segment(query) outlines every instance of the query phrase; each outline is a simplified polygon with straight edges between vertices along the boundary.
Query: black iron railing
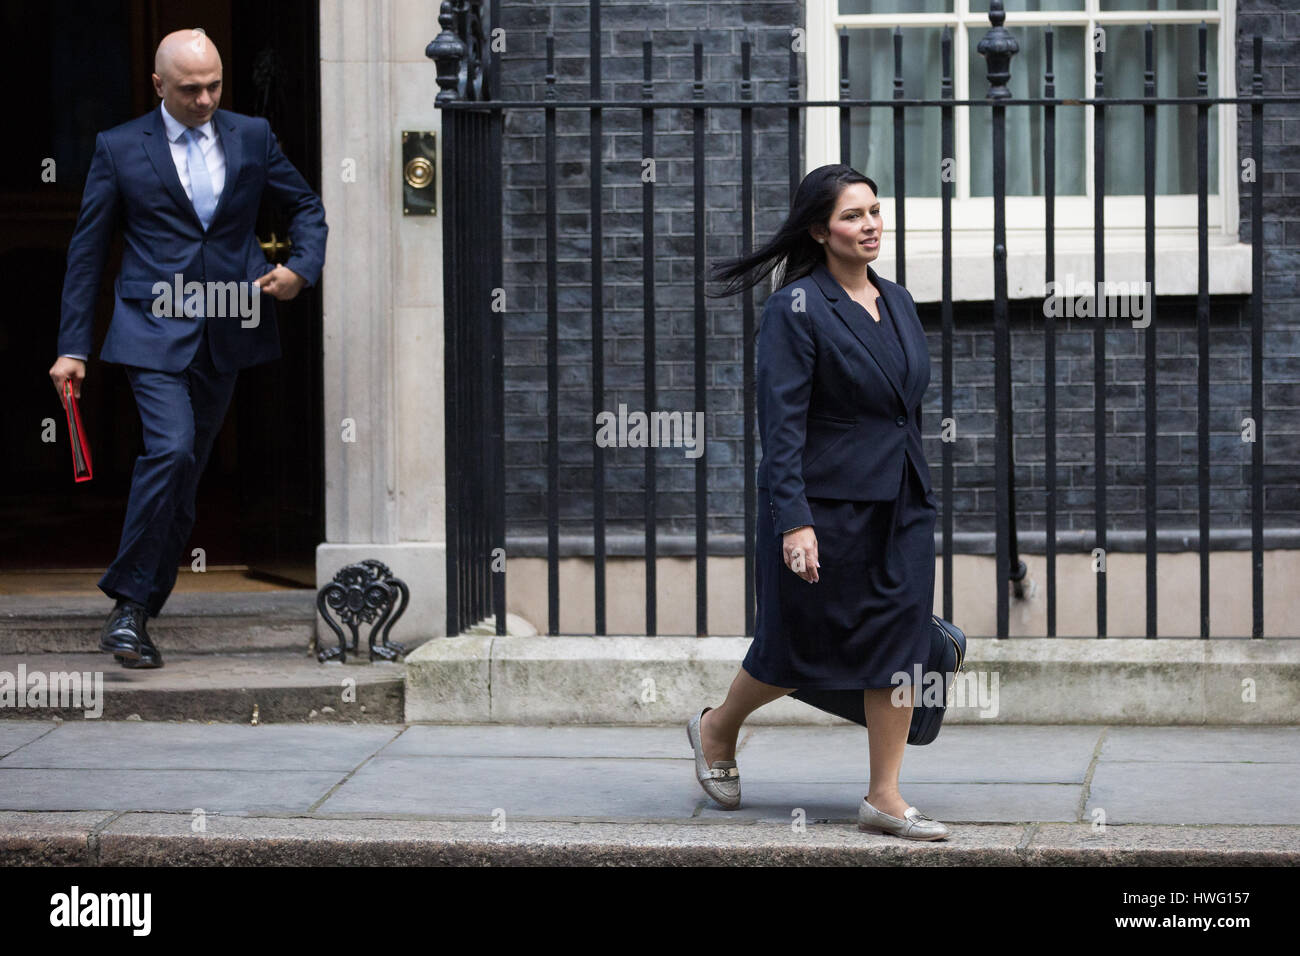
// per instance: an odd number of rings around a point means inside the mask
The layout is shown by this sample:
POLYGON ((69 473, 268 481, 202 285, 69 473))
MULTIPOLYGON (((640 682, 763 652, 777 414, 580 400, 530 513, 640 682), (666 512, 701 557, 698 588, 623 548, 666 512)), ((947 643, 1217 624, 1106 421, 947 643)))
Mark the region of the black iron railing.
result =
MULTIPOLYGON (((503 314, 492 305, 501 280, 501 123, 508 111, 541 111, 544 117, 547 316, 547 485, 548 633, 559 633, 559 441, 556 130, 559 110, 586 111, 591 123, 591 395, 594 409, 605 408, 601 147, 604 110, 640 111, 644 156, 653 156, 655 112, 688 109, 692 114, 694 216, 694 381, 696 409, 707 408, 705 296, 705 130, 709 111, 736 112, 740 137, 742 244, 747 253, 753 241, 754 110, 785 111, 790 192, 801 179, 800 120, 808 107, 839 108, 841 162, 850 163, 852 110, 884 106, 893 112, 896 281, 906 282, 905 121, 909 110, 939 109, 943 156, 954 156, 954 107, 991 110, 995 374, 997 635, 1008 635, 1009 589, 1020 595, 1025 574, 1016 532, 1006 234, 1006 108, 1042 109, 1045 139, 1045 282, 1056 282, 1056 126, 1058 109, 1094 109, 1094 283, 1104 289, 1105 112, 1111 107, 1141 106, 1144 119, 1146 289, 1155 289, 1156 110, 1192 105, 1197 109, 1198 247, 1198 467, 1201 637, 1209 637, 1210 456, 1209 429, 1208 110, 1214 105, 1249 106, 1254 177, 1251 193, 1251 414, 1257 433, 1263 426, 1263 124, 1265 106, 1300 102, 1300 96, 1264 96, 1261 38, 1253 39, 1253 78, 1249 96, 1208 96, 1206 24, 1200 23, 1196 97, 1155 96, 1154 31, 1146 26, 1143 97, 1105 97, 1102 53, 1096 53, 1093 97, 1067 100, 1056 96, 1052 27, 1046 27, 1043 97, 1012 98, 1008 84, 1018 43, 1005 26, 1001 0, 990 0, 990 30, 977 47, 987 64, 989 90, 986 98, 954 99, 951 32, 943 31, 941 96, 924 100, 904 95, 902 30, 894 32, 895 79, 889 100, 850 97, 848 35, 840 33, 839 100, 800 99, 798 55, 791 46, 786 100, 754 99, 749 37, 742 44, 739 100, 705 98, 702 41, 694 42, 694 84, 690 100, 655 99, 651 71, 652 41, 644 39, 642 99, 608 99, 601 96, 600 2, 590 3, 590 99, 558 101, 553 34, 547 37, 546 95, 542 102, 493 100, 496 67, 484 38, 499 17, 498 4, 443 0, 439 20, 443 31, 426 52, 437 62, 442 114, 445 213, 448 634, 495 615, 497 633, 504 633, 505 575, 491 570, 504 551, 503 314)), ((1044 308, 1047 634, 1057 632, 1057 371, 1054 315, 1044 308)), ((1157 636, 1156 323, 1145 327, 1145 480, 1147 636, 1157 636)), ((746 633, 752 633, 756 450, 754 442, 754 301, 747 293, 743 300, 746 633)), ((651 410, 655 402, 655 183, 633 170, 642 187, 642 244, 645 400, 651 410)), ((1095 542, 1104 554, 1107 527, 1105 314, 1096 315, 1094 329, 1095 542)), ((945 420, 953 417, 952 180, 940 175, 942 251, 942 407, 945 420)), ((1255 440, 1251 460, 1252 636, 1263 635, 1263 442, 1255 440)), ((595 633, 605 634, 606 529, 603 456, 592 442, 595 633)), ((696 633, 707 634, 707 451, 695 463, 696 633)), ((644 480, 646 634, 656 634, 656 488, 654 447, 646 447, 644 480)), ((943 616, 952 618, 954 446, 946 441, 942 449, 943 616)), ((1106 574, 1096 576, 1097 634, 1107 635, 1106 574)), ((1154 320, 1155 295, 1145 302, 1154 320)))
POLYGON ((480 3, 443 3, 440 18, 442 32, 425 50, 439 65, 437 106, 443 107, 441 135, 444 242, 444 388, 446 495, 446 594, 448 634, 455 634, 495 612, 499 629, 504 632, 505 579, 492 568, 503 564, 505 537, 503 326, 493 298, 502 281, 502 170, 501 166, 502 112, 491 102, 499 64, 490 54, 491 19, 480 3), (451 102, 488 107, 479 110, 445 109, 451 102), (442 72, 450 63, 452 75, 442 72))

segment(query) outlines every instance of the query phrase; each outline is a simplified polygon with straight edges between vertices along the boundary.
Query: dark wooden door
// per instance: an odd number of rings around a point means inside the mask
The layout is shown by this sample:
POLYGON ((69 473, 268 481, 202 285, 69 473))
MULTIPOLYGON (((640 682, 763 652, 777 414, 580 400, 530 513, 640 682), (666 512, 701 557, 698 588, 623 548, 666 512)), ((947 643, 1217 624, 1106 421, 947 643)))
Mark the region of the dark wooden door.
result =
MULTIPOLYGON (((95 464, 95 480, 74 485, 61 407, 46 374, 54 359, 66 256, 96 133, 158 107, 151 83, 153 52, 162 36, 175 29, 203 27, 223 54, 223 108, 268 117, 285 153, 319 192, 319 32, 316 0, 278 0, 273 4, 227 0, 105 0, 79 8, 77 17, 61 17, 59 5, 0 0, 0 70, 23 95, 14 100, 15 128, 25 131, 0 156, 0 280, 10 292, 10 308, 0 322, 0 356, 11 373, 1 378, 0 457, 0 569, 104 568, 116 552, 135 455, 141 450, 138 416, 123 368, 98 361, 112 306, 112 279, 118 268, 120 240, 106 268, 96 312, 94 348, 82 401, 95 464), (58 424, 58 442, 42 441, 50 418, 58 424), (49 161, 55 161, 56 178, 41 176, 49 161)), ((189 547, 203 547, 209 568, 245 564, 256 572, 313 585, 315 545, 323 538, 323 490, 320 290, 315 288, 278 307, 283 359, 242 372, 237 392, 198 492, 196 524, 189 547)), ((283 239, 287 228, 271 209, 264 209, 257 233, 262 240, 283 239)))
MULTIPOLYGON (((320 286, 304 290, 293 302, 276 302, 282 359, 242 371, 232 414, 238 433, 239 522, 242 559, 253 571, 306 584, 315 584, 314 551, 324 532, 322 417, 322 303, 320 286)), ((316 0, 280 0, 272 5, 258 0, 236 0, 232 4, 232 35, 238 39, 231 64, 240 79, 233 110, 267 118, 285 154, 320 193, 319 28, 316 0)), ((259 219, 258 234, 273 261, 287 261, 287 218, 267 204, 259 219)))

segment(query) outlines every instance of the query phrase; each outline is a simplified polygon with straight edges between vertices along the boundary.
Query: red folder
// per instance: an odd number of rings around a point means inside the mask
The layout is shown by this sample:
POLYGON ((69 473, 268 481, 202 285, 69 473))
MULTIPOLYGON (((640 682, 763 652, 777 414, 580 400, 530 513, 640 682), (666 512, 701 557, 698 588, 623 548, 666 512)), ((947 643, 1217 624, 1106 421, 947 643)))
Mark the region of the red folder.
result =
POLYGON ((64 401, 73 459, 74 477, 76 482, 89 481, 92 477, 92 468, 90 452, 76 398, 73 393, 71 381, 65 381, 64 401))

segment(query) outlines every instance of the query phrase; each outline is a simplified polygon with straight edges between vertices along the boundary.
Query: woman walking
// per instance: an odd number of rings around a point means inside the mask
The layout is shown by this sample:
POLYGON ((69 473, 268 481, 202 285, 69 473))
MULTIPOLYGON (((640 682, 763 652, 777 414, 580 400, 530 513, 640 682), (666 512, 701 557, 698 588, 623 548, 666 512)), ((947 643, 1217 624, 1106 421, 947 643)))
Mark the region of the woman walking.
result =
POLYGON ((767 298, 760 322, 757 347, 757 408, 763 455, 758 473, 759 511, 756 538, 756 635, 723 703, 693 716, 687 728, 700 785, 719 805, 732 810, 740 806, 740 778, 734 752, 742 723, 754 710, 787 694, 841 716, 857 714, 868 728, 871 782, 857 813, 859 829, 924 840, 944 838, 949 828, 909 805, 899 792, 898 779, 912 715, 912 667, 926 664, 933 599, 935 556, 933 533, 937 511, 921 441, 918 412, 930 376, 928 348, 913 300, 903 287, 878 277, 869 264, 878 257, 883 229, 875 182, 845 164, 814 169, 799 183, 786 221, 766 246, 715 269, 714 278, 728 283, 724 296, 750 288, 780 264, 780 288, 767 298))

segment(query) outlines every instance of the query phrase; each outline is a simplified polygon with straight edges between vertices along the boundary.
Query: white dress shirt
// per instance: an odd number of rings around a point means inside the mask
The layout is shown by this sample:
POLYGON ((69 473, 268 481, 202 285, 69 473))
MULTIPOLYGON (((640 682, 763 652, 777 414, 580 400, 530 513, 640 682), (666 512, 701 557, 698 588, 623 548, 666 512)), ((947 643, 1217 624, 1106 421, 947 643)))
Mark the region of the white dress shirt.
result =
MULTIPOLYGON (((161 114, 173 161, 181 184, 187 196, 192 200, 192 190, 188 166, 188 153, 189 141, 185 134, 188 127, 170 115, 164 105, 160 103, 161 114)), ((219 201, 225 182, 226 165, 224 151, 213 123, 209 121, 198 128, 201 135, 200 145, 211 182, 214 198, 219 201)), ((71 355, 64 356, 87 361, 87 355, 71 355)))

